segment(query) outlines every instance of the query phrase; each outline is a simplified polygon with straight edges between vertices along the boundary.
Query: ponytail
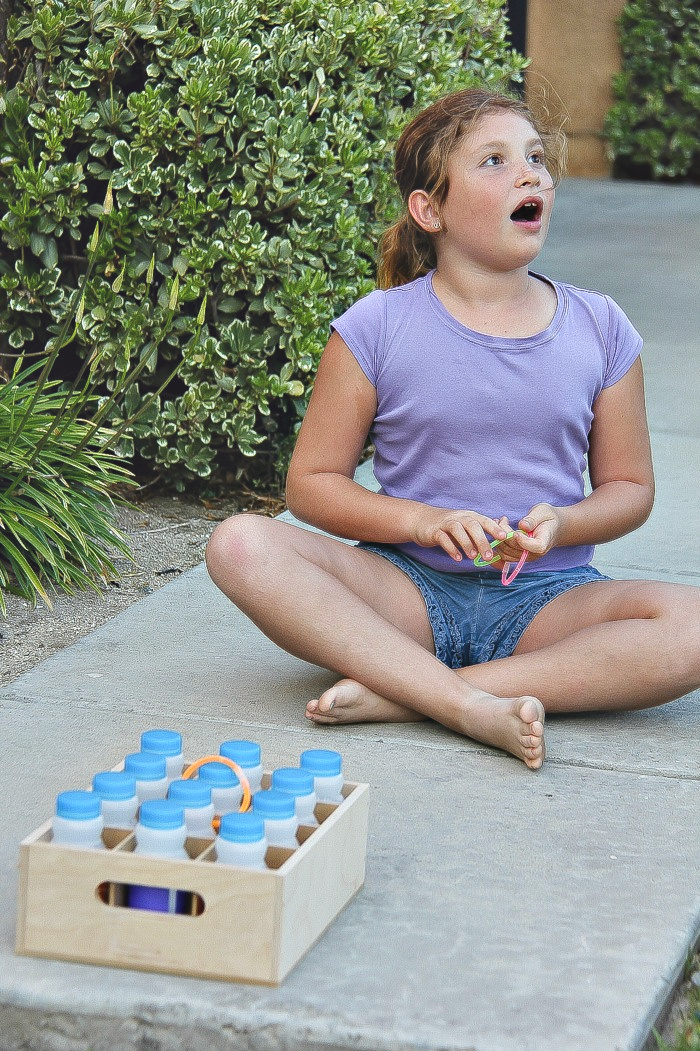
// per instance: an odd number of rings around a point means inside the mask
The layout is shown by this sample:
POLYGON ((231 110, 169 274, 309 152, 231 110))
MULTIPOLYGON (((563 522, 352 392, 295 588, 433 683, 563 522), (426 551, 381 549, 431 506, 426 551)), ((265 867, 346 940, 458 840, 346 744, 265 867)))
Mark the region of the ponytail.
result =
POLYGON ((407 212, 395 223, 385 231, 380 242, 378 272, 378 287, 385 289, 405 284, 429 272, 437 264, 432 237, 423 231, 407 212))

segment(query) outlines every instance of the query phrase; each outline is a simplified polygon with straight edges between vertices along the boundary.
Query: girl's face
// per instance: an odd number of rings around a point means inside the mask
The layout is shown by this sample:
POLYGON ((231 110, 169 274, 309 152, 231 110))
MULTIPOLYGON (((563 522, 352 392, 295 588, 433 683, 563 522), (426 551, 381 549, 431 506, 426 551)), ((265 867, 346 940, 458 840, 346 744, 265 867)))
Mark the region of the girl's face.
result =
POLYGON ((554 198, 554 182, 545 165, 544 150, 538 134, 525 118, 511 111, 505 110, 485 115, 473 131, 460 142, 448 162, 449 188, 447 198, 438 213, 444 230, 437 238, 436 245, 439 263, 442 252, 447 252, 458 261, 501 272, 528 265, 541 250, 546 236, 554 198))

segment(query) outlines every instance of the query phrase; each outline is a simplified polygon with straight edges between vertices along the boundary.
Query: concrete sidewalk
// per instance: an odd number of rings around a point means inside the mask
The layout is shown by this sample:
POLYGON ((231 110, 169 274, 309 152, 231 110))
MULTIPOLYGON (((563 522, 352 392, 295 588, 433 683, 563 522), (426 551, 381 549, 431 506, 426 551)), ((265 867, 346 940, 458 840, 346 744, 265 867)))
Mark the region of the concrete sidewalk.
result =
MULTIPOLYGON (((698 693, 651 712, 549 719, 547 764, 535 775, 514 759, 429 724, 313 728, 303 719, 304 702, 332 680, 327 674, 280 652, 218 593, 201 566, 162 588, 87 637, 0 690, 4 833, 0 854, 0 1051, 180 1051, 303 1051, 635 1051, 644 1047, 700 930, 700 718, 698 693), (258 739, 269 767, 293 761, 306 746, 340 749, 347 777, 371 784, 367 877, 364 889, 278 989, 221 983, 14 956, 18 842, 49 816, 58 790, 78 786, 137 747, 141 731, 159 725, 181 730, 190 756, 202 755, 228 736, 258 739)), ((700 547, 683 539, 700 535, 697 483, 700 449, 698 304, 700 300, 700 188, 570 180, 561 187, 547 250, 537 267, 545 273, 612 293, 645 335, 648 403, 658 478, 657 508, 642 531, 602 548, 595 564, 618 577, 650 576, 700 585, 700 547)))

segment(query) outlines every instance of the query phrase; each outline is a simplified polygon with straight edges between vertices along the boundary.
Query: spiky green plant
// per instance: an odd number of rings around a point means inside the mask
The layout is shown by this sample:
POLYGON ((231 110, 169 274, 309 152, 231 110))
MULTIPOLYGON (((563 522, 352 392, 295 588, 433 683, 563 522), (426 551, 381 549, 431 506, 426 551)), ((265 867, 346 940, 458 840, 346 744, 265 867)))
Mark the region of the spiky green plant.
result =
POLYGON ((114 525, 114 486, 130 481, 129 471, 108 447, 113 433, 78 415, 79 411, 91 408, 76 392, 67 399, 58 382, 45 381, 41 390, 37 389, 36 367, 20 371, 0 388, 0 610, 6 611, 4 592, 15 593, 33 602, 39 597, 50 606, 49 588, 57 588, 69 592, 90 587, 99 590, 98 579, 116 571, 111 559, 116 552, 129 556, 128 540, 114 525))

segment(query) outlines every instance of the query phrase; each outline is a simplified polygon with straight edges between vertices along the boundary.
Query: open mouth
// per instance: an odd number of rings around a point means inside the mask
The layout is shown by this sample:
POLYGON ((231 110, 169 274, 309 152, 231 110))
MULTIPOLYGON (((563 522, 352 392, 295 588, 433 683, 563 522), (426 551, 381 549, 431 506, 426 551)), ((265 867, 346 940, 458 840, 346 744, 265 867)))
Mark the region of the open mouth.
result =
POLYGON ((538 221, 541 217, 542 213, 542 202, 538 199, 533 198, 523 202, 510 216, 511 220, 517 223, 526 223, 538 221))

